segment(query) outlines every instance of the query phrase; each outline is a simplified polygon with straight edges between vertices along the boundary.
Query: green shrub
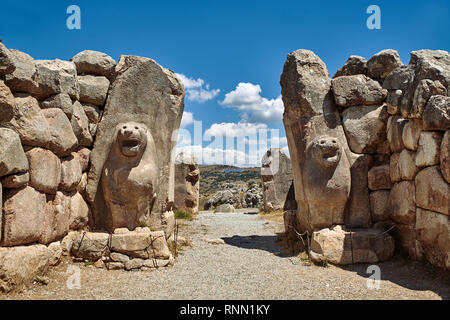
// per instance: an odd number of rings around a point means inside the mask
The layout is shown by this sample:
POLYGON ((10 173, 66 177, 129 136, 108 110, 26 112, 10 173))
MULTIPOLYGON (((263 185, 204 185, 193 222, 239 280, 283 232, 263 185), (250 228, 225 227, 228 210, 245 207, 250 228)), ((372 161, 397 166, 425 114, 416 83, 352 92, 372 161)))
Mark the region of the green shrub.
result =
POLYGON ((184 211, 175 209, 174 212, 175 217, 176 219, 180 219, 191 220, 193 217, 191 213, 184 211))

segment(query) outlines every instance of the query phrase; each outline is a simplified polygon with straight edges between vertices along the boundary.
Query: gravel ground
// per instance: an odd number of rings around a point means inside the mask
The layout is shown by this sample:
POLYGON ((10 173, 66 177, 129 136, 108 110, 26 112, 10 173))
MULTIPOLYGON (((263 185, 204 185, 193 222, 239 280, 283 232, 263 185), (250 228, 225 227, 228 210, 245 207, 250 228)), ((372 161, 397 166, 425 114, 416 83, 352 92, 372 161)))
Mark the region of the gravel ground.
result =
POLYGON ((264 220, 260 215, 247 213, 241 211, 237 213, 220 213, 202 212, 194 220, 184 223, 181 233, 192 241, 192 248, 187 249, 178 256, 175 266, 148 272, 109 271, 81 264, 77 264, 81 269, 81 289, 68 290, 66 286, 68 261, 63 262, 48 273, 50 281, 47 286, 32 285, 29 289, 19 294, 9 295, 2 298, 13 299, 450 299, 450 287, 449 274, 437 270, 429 266, 397 258, 390 262, 380 263, 382 282, 379 290, 369 290, 366 284, 368 275, 366 271, 368 265, 359 265, 348 267, 330 266, 326 268, 305 263, 298 257, 283 256, 282 250, 276 243, 276 232, 282 231, 282 225, 278 222, 264 220))

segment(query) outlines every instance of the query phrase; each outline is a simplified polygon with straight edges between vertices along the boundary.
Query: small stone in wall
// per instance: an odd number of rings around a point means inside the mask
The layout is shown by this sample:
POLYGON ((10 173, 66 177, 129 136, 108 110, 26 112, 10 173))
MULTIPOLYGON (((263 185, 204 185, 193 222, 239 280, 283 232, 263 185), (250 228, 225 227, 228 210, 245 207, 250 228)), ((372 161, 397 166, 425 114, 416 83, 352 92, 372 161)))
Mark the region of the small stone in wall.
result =
POLYGON ((103 76, 109 78, 113 75, 116 62, 111 57, 104 53, 96 51, 90 50, 84 50, 73 57, 71 60, 75 63, 78 74, 89 74, 103 76))
POLYGON ((34 187, 35 189, 48 194, 55 194, 58 188, 61 178, 61 163, 58 157, 54 154, 51 151, 36 147, 26 152, 29 161, 30 169, 30 186, 34 187))
POLYGON ((372 217, 372 222, 386 221, 390 215, 389 200, 390 190, 379 190, 370 193, 370 202, 372 217))
POLYGON ((10 121, 14 116, 14 114, 15 102, 14 97, 10 90, 4 83, 1 79, 0 82, 0 122, 6 122, 10 121))
POLYGON ((57 108, 62 110, 69 120, 72 118, 73 110, 73 105, 72 100, 68 94, 66 93, 61 93, 50 97, 40 103, 40 106, 42 109, 57 108))
POLYGON ((104 106, 110 83, 106 77, 102 76, 83 75, 77 77, 80 85, 80 96, 79 100, 82 102, 100 106, 104 106))
POLYGON ((428 102, 425 106, 423 117, 423 126, 425 130, 442 130, 444 131, 450 129, 450 97, 437 95, 431 97, 428 102))
POLYGON ((82 174, 82 170, 79 158, 77 153, 74 152, 69 156, 61 159, 61 176, 60 189, 66 191, 74 191, 77 187, 81 180, 82 174))
POLYGON ((387 90, 383 89, 378 82, 371 79, 363 75, 356 75, 352 76, 344 76, 335 78, 331 81, 332 85, 332 89, 336 103, 340 106, 344 107, 348 107, 362 105, 370 105, 379 104, 383 102, 387 94, 387 90))
POLYGON ((348 76, 352 75, 363 74, 365 75, 367 72, 367 61, 365 58, 358 56, 350 56, 343 66, 337 70, 337 71, 333 77, 334 78, 342 76, 348 76))
POLYGON ((402 62, 398 53, 396 50, 389 49, 383 50, 371 57, 367 63, 367 75, 372 78, 378 80, 382 80, 386 78, 393 70, 402 65, 402 62))
POLYGON ((29 174, 30 173, 27 172, 23 173, 18 173, 6 176, 1 179, 1 182, 4 188, 19 188, 25 185, 29 182, 29 174))
POLYGON ((398 163, 400 171, 400 175, 402 180, 413 180, 419 169, 416 165, 415 161, 416 155, 416 153, 412 151, 405 149, 400 153, 400 155, 398 161, 398 163))
POLYGON ((441 142, 442 142, 442 133, 430 131, 422 131, 419 138, 418 147, 415 162, 418 167, 432 166, 438 164, 440 160, 439 158, 441 142))
POLYGON ((419 142, 420 135, 423 129, 423 124, 422 120, 410 119, 405 125, 403 129, 402 135, 402 139, 404 146, 408 149, 413 151, 417 150, 419 142))
POLYGON ((34 76, 36 72, 35 62, 33 58, 27 54, 17 50, 12 49, 8 50, 13 54, 14 58, 14 64, 16 68, 12 73, 5 75, 5 81, 6 85, 10 88, 12 92, 17 93, 27 93, 32 94, 37 92, 38 86, 34 76))
POLYGON ((0 128, 0 177, 13 174, 26 172, 29 168, 29 166, 27 158, 22 147, 19 135, 15 131, 5 128, 0 128))
MULTIPOLYGON (((414 118, 422 118, 424 115, 424 111, 425 107, 431 96, 436 95, 446 95, 447 91, 445 87, 437 80, 433 81, 429 79, 424 79, 419 82, 415 90, 412 102, 412 106, 410 111, 402 113, 403 117, 414 118)), ((440 102, 436 101, 437 102, 440 104, 440 102)))
POLYGON ((404 119, 397 115, 389 117, 387 124, 387 139, 389 142, 390 148, 392 152, 401 152, 404 147, 402 137, 403 130, 408 120, 404 119))
POLYGON ((81 104, 77 100, 73 105, 73 115, 71 120, 71 124, 74 132, 78 140, 79 145, 88 147, 92 145, 93 139, 90 133, 89 128, 89 121, 81 104))
POLYGON ((391 189, 392 185, 390 177, 390 170, 389 165, 383 165, 379 166, 375 166, 370 169, 368 173, 368 185, 370 190, 374 190, 391 189))
POLYGON ((51 108, 47 109, 43 109, 42 113, 46 119, 49 125, 49 129, 51 136, 49 144, 49 149, 54 153, 59 156, 65 156, 70 155, 71 151, 77 146, 78 142, 77 138, 74 133, 70 122, 67 117, 61 109, 55 108, 51 108))

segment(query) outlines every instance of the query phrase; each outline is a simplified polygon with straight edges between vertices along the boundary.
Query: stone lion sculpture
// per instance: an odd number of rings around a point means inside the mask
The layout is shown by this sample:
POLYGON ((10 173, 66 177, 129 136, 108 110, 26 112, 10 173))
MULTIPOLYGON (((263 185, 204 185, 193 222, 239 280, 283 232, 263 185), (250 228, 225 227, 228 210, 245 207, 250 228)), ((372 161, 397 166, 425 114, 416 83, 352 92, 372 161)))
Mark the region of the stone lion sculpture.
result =
POLYGON ((309 209, 309 222, 311 229, 329 227, 335 224, 343 224, 345 207, 350 194, 351 183, 350 166, 348 160, 338 139, 334 137, 325 135, 314 138, 307 146, 304 173, 303 171, 304 190, 309 209))
POLYGON ((158 184, 158 168, 156 156, 156 147, 152 136, 147 127, 141 123, 130 122, 117 125, 115 131, 112 146, 108 157, 103 168, 101 184, 108 213, 107 217, 109 228, 112 232, 115 228, 125 227, 132 231, 150 214, 156 197, 155 189, 158 184))

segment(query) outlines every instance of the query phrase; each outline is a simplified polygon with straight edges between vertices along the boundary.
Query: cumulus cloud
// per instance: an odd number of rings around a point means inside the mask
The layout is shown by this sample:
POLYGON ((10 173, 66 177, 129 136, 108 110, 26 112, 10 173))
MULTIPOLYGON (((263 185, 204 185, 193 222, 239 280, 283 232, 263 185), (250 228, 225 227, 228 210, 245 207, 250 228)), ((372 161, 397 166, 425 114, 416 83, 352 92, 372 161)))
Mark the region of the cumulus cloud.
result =
POLYGON ((195 101, 201 103, 212 99, 216 97, 219 93, 221 89, 210 89, 210 85, 206 83, 203 79, 200 78, 196 79, 188 77, 183 74, 176 73, 177 75, 182 82, 184 86, 186 93, 186 97, 188 100, 195 101))
POLYGON ((186 112, 186 110, 183 114, 180 126, 180 128, 184 128, 189 125, 193 123, 194 121, 194 117, 192 112, 186 112))
POLYGON ((210 128, 205 131, 205 136, 209 137, 213 136, 234 137, 242 137, 256 135, 260 131, 267 130, 267 125, 263 123, 254 123, 241 122, 237 123, 217 123, 213 124, 210 128))
POLYGON ((259 84, 245 83, 241 82, 236 87, 236 89, 226 94, 224 100, 219 103, 227 107, 237 109, 241 114, 243 121, 252 122, 261 122, 265 123, 272 122, 278 122, 282 120, 284 108, 282 100, 280 96, 275 99, 268 99, 261 96, 261 88, 259 84))

